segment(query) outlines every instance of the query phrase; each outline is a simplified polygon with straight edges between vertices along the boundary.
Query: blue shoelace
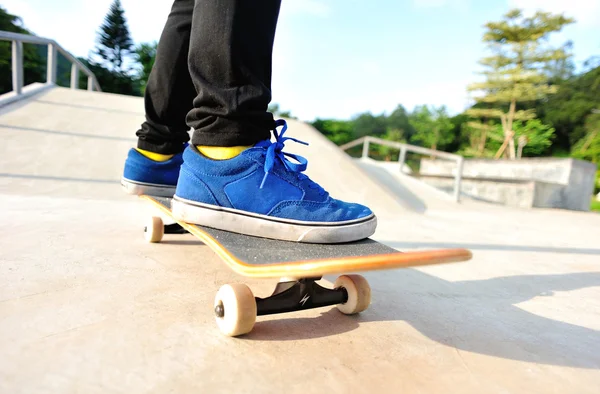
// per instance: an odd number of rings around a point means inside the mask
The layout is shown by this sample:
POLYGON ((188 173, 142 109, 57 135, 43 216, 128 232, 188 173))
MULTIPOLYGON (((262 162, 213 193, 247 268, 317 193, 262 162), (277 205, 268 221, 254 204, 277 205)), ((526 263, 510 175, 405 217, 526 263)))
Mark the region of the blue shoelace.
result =
POLYGON ((290 171, 298 174, 298 179, 301 180, 309 179, 309 187, 315 189, 319 189, 319 192, 322 196, 325 192, 324 189, 310 179, 304 174, 301 173, 306 170, 308 162, 307 159, 299 155, 283 152, 285 141, 289 140, 308 146, 309 144, 291 137, 283 137, 283 136, 287 129, 287 124, 284 119, 275 120, 275 128, 273 131, 275 139, 267 149, 264 166, 264 170, 265 174, 261 183, 260 188, 262 189, 267 178, 272 170, 277 159, 290 171), (279 126, 283 127, 280 135, 277 130, 279 126), (292 162, 286 158, 286 156, 295 160, 297 163, 292 162))

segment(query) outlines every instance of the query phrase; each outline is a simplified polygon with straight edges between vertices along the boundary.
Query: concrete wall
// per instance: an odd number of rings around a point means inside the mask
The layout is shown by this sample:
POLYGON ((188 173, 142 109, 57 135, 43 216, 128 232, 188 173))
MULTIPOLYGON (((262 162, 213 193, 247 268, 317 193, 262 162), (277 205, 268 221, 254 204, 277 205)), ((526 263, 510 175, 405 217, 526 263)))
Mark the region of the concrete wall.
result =
MULTIPOLYGON (((558 208, 587 211, 589 207, 590 198, 593 192, 596 165, 589 162, 568 158, 563 159, 547 158, 533 158, 535 159, 507 160, 475 159, 465 160, 463 174, 465 178, 463 192, 474 198, 502 203, 510 206, 558 208), (529 184, 530 188, 524 188, 522 182, 529 184), (524 190, 531 190, 525 194, 524 190)), ((456 171, 456 165, 447 161, 426 159, 421 159, 420 174, 427 183, 441 185, 445 188, 447 181, 441 181, 442 178, 453 177, 456 171)))

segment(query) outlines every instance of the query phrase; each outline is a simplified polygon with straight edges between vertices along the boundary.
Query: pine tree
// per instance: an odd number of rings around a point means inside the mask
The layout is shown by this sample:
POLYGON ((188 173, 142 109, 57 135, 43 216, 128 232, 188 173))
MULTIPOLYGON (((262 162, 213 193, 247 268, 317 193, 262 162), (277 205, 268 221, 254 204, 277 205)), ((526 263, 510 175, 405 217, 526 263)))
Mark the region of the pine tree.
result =
MULTIPOLYGON (((556 92, 557 87, 550 83, 548 70, 552 65, 563 62, 570 56, 567 52, 568 45, 557 49, 543 45, 551 33, 558 32, 566 25, 574 22, 572 18, 539 11, 530 17, 524 17, 520 10, 516 9, 508 12, 500 22, 490 22, 485 25, 487 29, 483 37, 493 55, 480 60, 480 64, 486 69, 482 73, 486 78, 485 82, 473 83, 468 87, 468 91, 481 93, 474 98, 477 102, 491 104, 488 108, 473 108, 467 111, 468 115, 478 118, 500 119, 505 140, 494 157, 499 158, 503 153, 507 153, 509 158, 514 159, 516 154, 513 126, 515 120, 527 120, 535 118, 535 111, 519 109, 523 103, 540 100, 556 92)), ((485 123, 474 121, 470 126, 483 131, 487 129, 485 123)))
POLYGON ((134 52, 134 45, 130 35, 123 9, 120 0, 114 0, 106 16, 98 34, 98 44, 94 53, 102 59, 103 66, 112 71, 118 74, 123 74, 129 70, 124 63, 131 57, 134 52))

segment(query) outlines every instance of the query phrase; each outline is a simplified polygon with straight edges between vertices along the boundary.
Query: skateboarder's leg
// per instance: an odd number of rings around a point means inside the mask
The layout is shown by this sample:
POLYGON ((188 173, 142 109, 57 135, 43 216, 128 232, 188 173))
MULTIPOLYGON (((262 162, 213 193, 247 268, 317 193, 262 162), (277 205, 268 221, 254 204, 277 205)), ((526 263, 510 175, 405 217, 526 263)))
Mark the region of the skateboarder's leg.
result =
POLYGON ((196 92, 188 70, 188 56, 194 0, 175 0, 158 43, 156 58, 148 80, 144 98, 146 120, 136 134, 138 138, 137 149, 131 149, 127 157, 122 184, 130 194, 145 194, 173 196, 182 160, 181 154, 189 138, 188 127, 185 121, 186 114, 190 111, 196 92))
POLYGON ((275 120, 267 110, 271 95, 271 69, 273 44, 280 4, 280 0, 222 0, 218 1, 196 0, 189 59, 190 73, 198 93, 187 119, 188 125, 195 129, 191 144, 183 153, 184 160, 172 206, 174 215, 184 221, 251 235, 287 240, 325 243, 344 242, 365 238, 373 234, 376 226, 376 217, 367 207, 332 199, 325 190, 302 173, 306 168, 306 159, 292 155, 298 162, 289 161, 283 150, 286 138, 276 134, 277 142, 270 142, 271 131, 282 126, 281 134, 285 133, 286 123, 275 120))
POLYGON ((139 138, 138 148, 164 154, 173 154, 180 153, 183 149, 183 144, 189 140, 188 127, 185 121, 185 116, 192 107, 192 103, 196 93, 189 74, 187 61, 189 48, 194 0, 175 0, 158 43, 155 62, 148 80, 144 98, 146 120, 136 134, 139 138))
POLYGON ((196 0, 189 58, 189 70, 198 93, 194 100, 193 107, 187 118, 188 125, 195 130, 192 139, 193 145, 224 147, 251 145, 270 138, 270 132, 275 126, 273 116, 266 110, 271 99, 272 52, 281 0, 264 0, 258 1, 230 0, 214 1, 196 0))

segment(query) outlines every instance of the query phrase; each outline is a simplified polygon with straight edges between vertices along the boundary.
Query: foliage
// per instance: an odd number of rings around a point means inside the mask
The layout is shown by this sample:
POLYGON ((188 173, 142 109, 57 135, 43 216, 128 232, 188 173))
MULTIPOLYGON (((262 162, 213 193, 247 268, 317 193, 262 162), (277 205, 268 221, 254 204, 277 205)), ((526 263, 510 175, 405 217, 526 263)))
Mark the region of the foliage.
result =
POLYGON ((142 43, 136 47, 134 51, 136 56, 136 59, 139 63, 140 67, 139 76, 140 88, 143 94, 145 90, 150 74, 155 61, 158 42, 153 42, 151 43, 142 43))
POLYGON ((600 164, 600 113, 593 113, 586 118, 584 129, 586 132, 585 136, 576 143, 573 148, 573 156, 580 159, 589 161, 600 164))
POLYGON ((141 82, 134 72, 135 66, 134 45, 130 35, 123 9, 120 0, 114 0, 106 16, 98 34, 97 44, 92 56, 86 62, 91 71, 95 74, 101 87, 106 92, 140 96, 141 92, 141 82))
POLYGON ((353 126, 351 121, 327 119, 317 119, 310 124, 337 145, 341 145, 351 141, 354 139, 353 132, 353 126))
MULTIPOLYGON (((560 31, 565 25, 575 22, 570 18, 539 11, 530 17, 524 17, 520 10, 515 9, 508 12, 500 22, 487 22, 483 39, 493 56, 481 58, 480 63, 484 68, 485 81, 471 84, 467 90, 476 93, 475 101, 491 104, 488 108, 472 108, 466 112, 476 118, 500 119, 505 140, 495 156, 499 157, 506 149, 510 158, 515 158, 516 154, 513 124, 515 120, 527 120, 535 118, 535 112, 533 108, 524 109, 518 108, 520 104, 543 99, 557 90, 556 86, 551 84, 548 70, 558 69, 561 75, 566 68, 568 72, 569 44, 559 48, 546 47, 542 45, 551 33, 560 31)), ((480 125, 486 125, 485 121, 480 125)))
POLYGON ((447 113, 445 106, 437 108, 424 106, 417 106, 411 114, 409 118, 412 125, 416 131, 411 138, 411 142, 415 142, 420 143, 424 146, 435 150, 448 144, 454 140, 454 136, 451 132, 454 127, 447 113))
POLYGON ((586 135, 585 121, 594 109, 600 109, 600 65, 581 74, 559 83, 557 93, 537 103, 536 110, 544 123, 551 125, 556 129, 556 138, 552 149, 552 153, 563 151, 569 152, 576 143, 586 135))
POLYGON ((590 208, 593 212, 594 211, 600 212, 600 201, 593 199, 591 203, 590 208))
POLYGON ((98 34, 98 41, 94 53, 100 59, 94 63, 101 64, 105 68, 117 74, 122 74, 131 69, 125 64, 127 60, 130 60, 134 51, 134 45, 130 35, 123 9, 120 0, 114 0, 110 7, 98 34))
MULTIPOLYGON (((532 119, 524 122, 519 120, 514 122, 513 126, 513 130, 515 134, 515 140, 525 142, 522 151, 522 156, 540 156, 551 146, 553 137, 555 130, 551 127, 542 123, 539 119, 532 119)), ((502 126, 497 124, 490 133, 490 139, 487 147, 488 153, 497 151, 503 142, 503 133, 502 126)), ((522 157, 518 153, 517 158, 522 157)))
MULTIPOLYGON (((23 67, 24 73, 23 78, 25 86, 35 82, 41 82, 46 80, 45 66, 46 60, 39 54, 39 49, 46 49, 37 45, 29 44, 23 44, 23 67)), ((12 45, 10 41, 0 41, 0 95, 12 91, 12 45)), ((0 6, 0 30, 16 33, 25 34, 32 34, 32 32, 25 28, 20 17, 11 14, 6 11, 4 7, 0 6)))
POLYGON ((359 138, 368 135, 377 137, 381 137, 385 134, 387 130, 387 126, 386 117, 383 115, 376 116, 368 112, 361 114, 354 118, 352 123, 353 127, 352 133, 355 138, 359 138))

